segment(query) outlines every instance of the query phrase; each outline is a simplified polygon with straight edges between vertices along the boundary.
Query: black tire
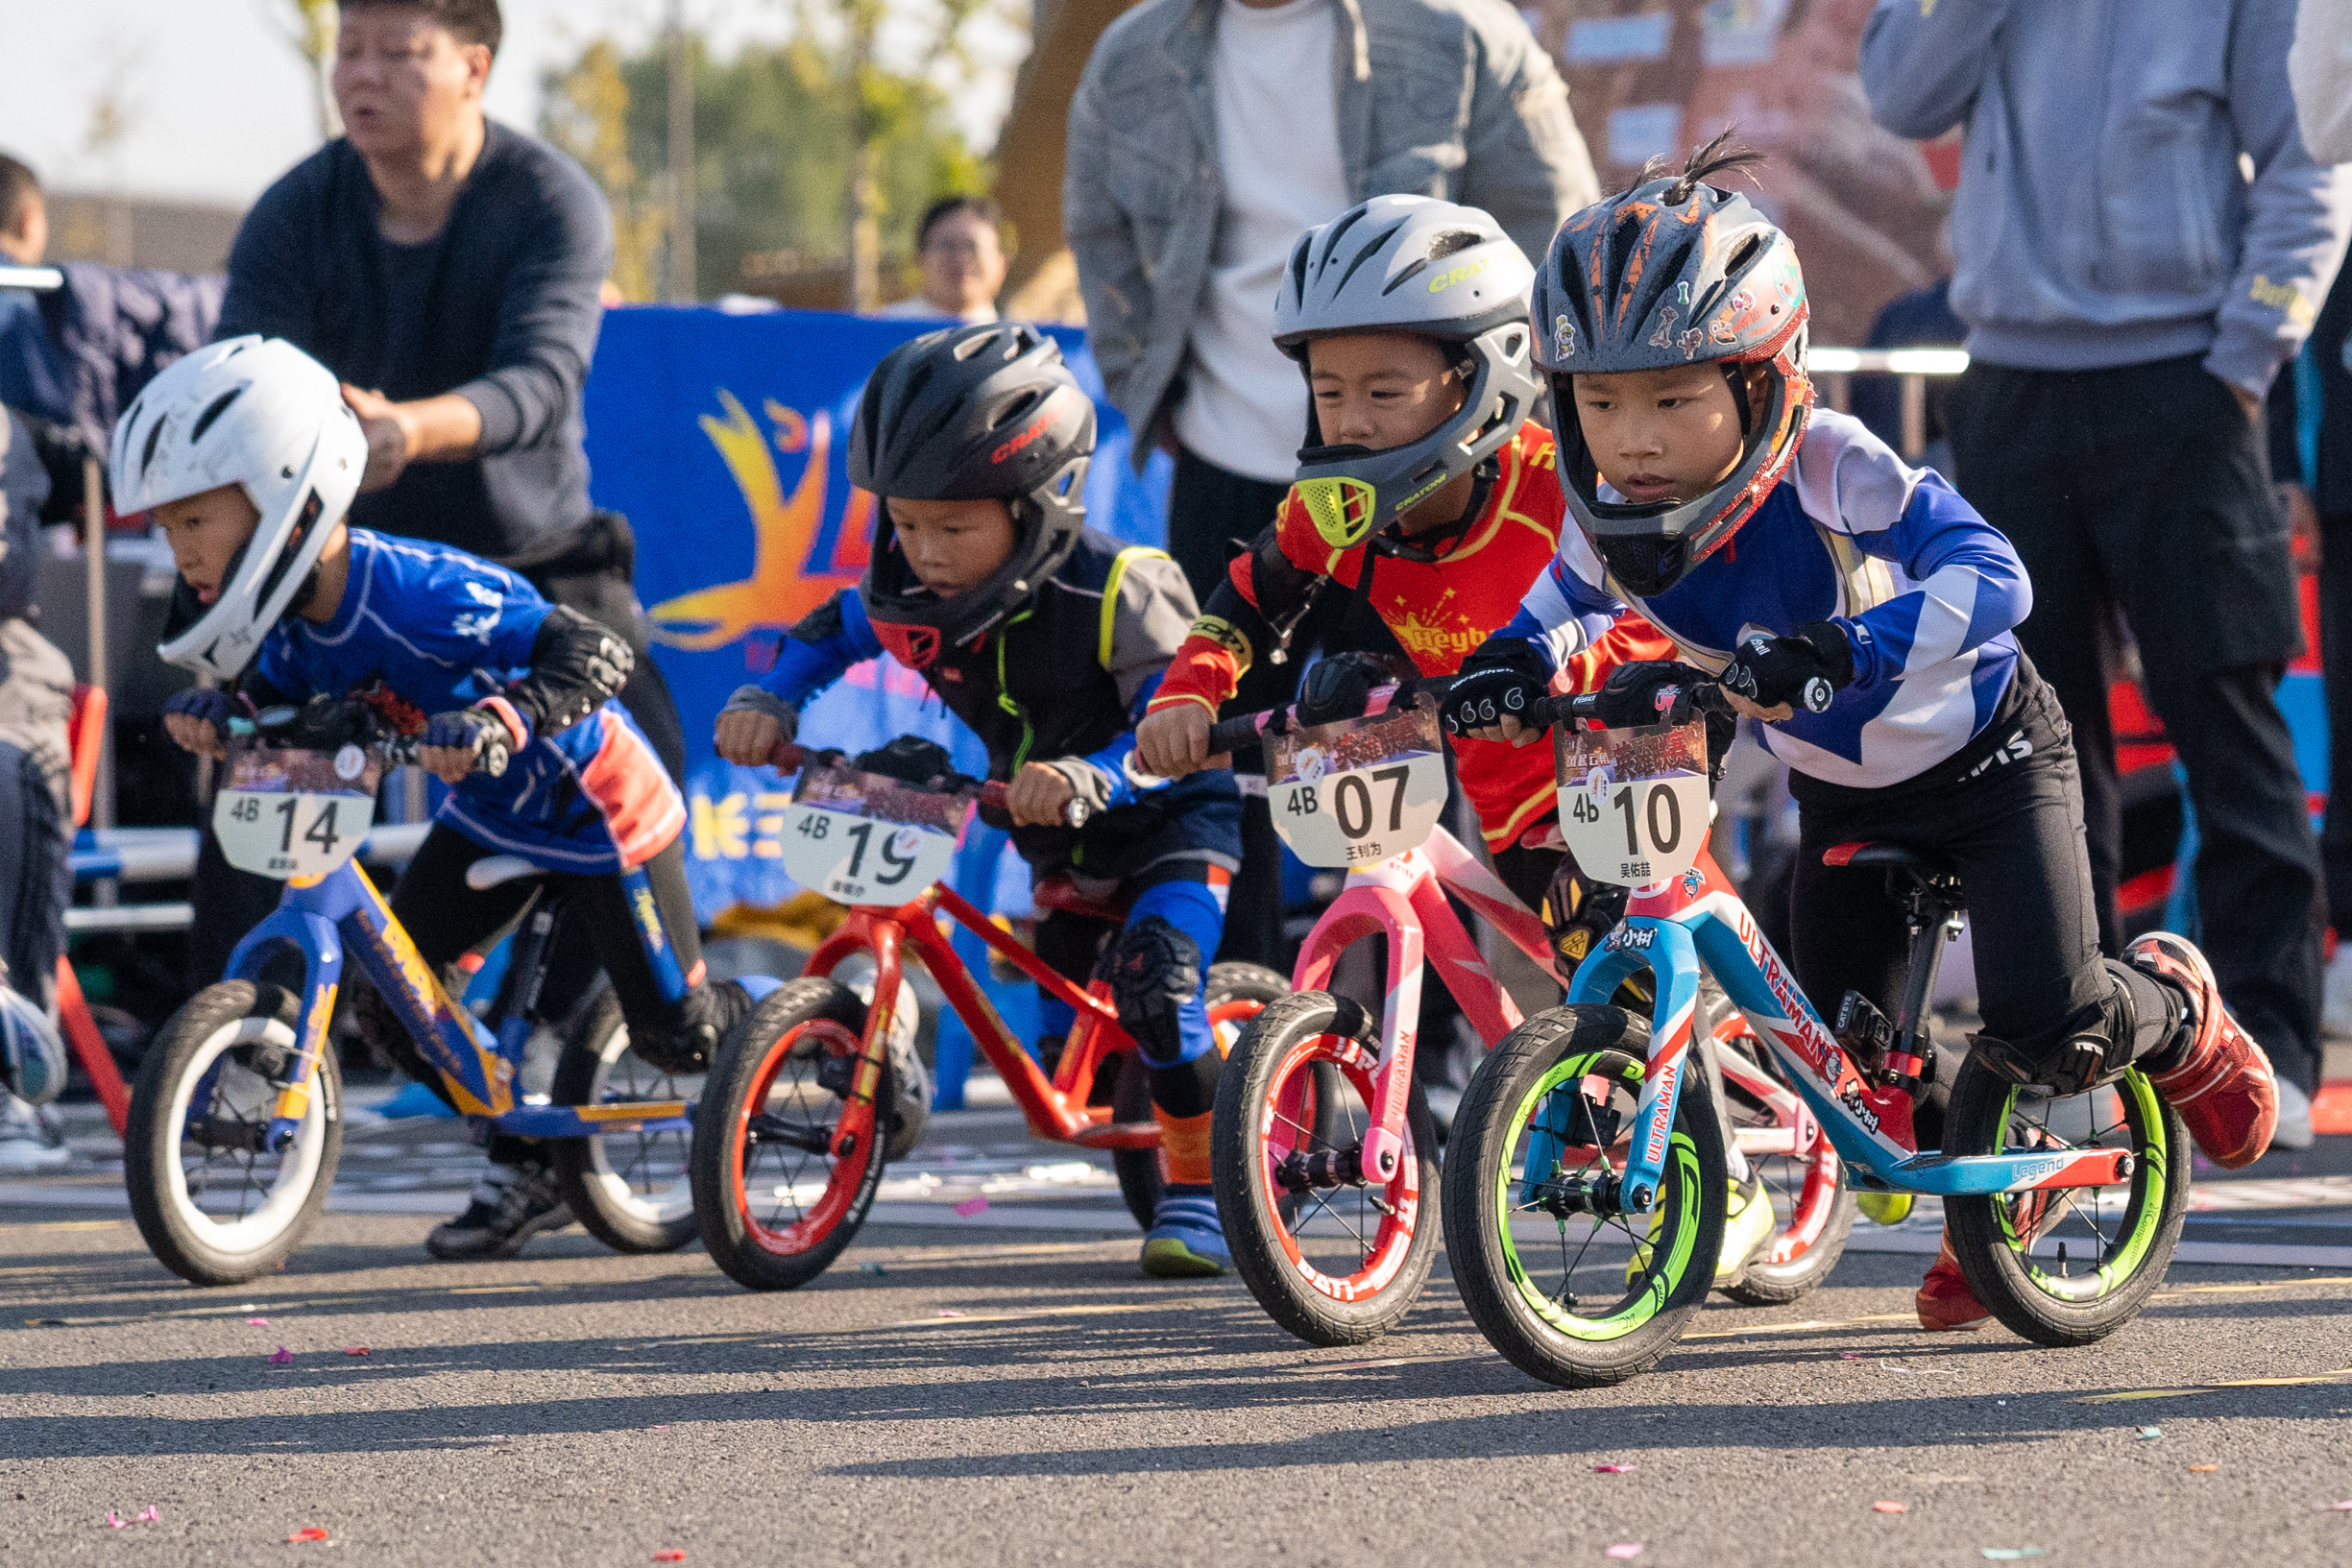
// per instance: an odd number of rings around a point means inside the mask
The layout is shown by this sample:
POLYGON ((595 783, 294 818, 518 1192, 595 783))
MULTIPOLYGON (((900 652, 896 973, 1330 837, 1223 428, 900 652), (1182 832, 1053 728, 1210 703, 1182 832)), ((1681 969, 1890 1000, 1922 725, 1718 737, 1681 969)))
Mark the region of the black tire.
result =
POLYGON ((2137 1071, 2088 1096, 2045 1098, 2000 1076, 1971 1054, 1954 1079, 1944 1147, 1954 1155, 2086 1147, 2128 1147, 2135 1154, 2133 1174, 2114 1186, 2031 1194, 1952 1196, 1944 1205, 1951 1241, 1970 1288, 1994 1315, 2023 1338, 2055 1348, 2098 1341, 2136 1316, 2168 1270, 2182 1229, 2190 1185, 2189 1139, 2179 1118, 2137 1071))
POLYGON ((1661 1232, 1646 1263, 1628 1283, 1614 1256, 1583 1265, 1591 1242, 1606 1228, 1637 1244, 1637 1216, 1560 1215, 1561 1266, 1524 1264, 1510 1230, 1514 1218, 1539 1211, 1517 1200, 1514 1176, 1533 1117, 1547 1118, 1545 1183, 1598 1168, 1599 1155, 1626 1133, 1644 1074, 1650 1021, 1610 1006, 1571 1005, 1540 1012, 1511 1032, 1482 1063, 1464 1098, 1442 1182, 1445 1244, 1458 1289, 1475 1322, 1506 1359, 1539 1380, 1572 1388, 1613 1385, 1650 1367, 1672 1348, 1709 1294, 1725 1228, 1726 1192, 1721 1133, 1703 1089, 1687 1081, 1678 1099, 1657 1210, 1661 1232), (1581 1267, 1605 1299, 1624 1293, 1597 1316, 1582 1315, 1570 1291, 1581 1267), (1608 1126, 1595 1127, 1595 1103, 1584 1090, 1588 1076, 1609 1084, 1608 1126))
POLYGON ((1810 1128, 1811 1144, 1791 1154, 1750 1154, 1749 1166, 1762 1181, 1781 1224, 1767 1249, 1736 1280, 1720 1288, 1724 1294, 1746 1305, 1781 1305, 1795 1301, 1827 1280, 1840 1260, 1857 1214, 1856 1200, 1836 1152, 1814 1117, 1793 1115, 1797 1102, 1777 1061, 1749 1035, 1744 1044, 1717 1036, 1716 1051, 1724 1063, 1725 1099, 1734 1137, 1741 1126, 1810 1128), (1774 1083, 1771 1091, 1760 1095, 1749 1087, 1761 1077, 1774 1083), (1737 1064, 1727 1058, 1733 1051, 1745 1058, 1737 1064))
MULTIPOLYGON (((1221 1052, 1229 1053, 1242 1028, 1265 1005, 1290 993, 1289 982, 1275 971, 1257 964, 1237 961, 1214 964, 1209 971, 1204 998, 1221 1052)), ((1126 1204, 1141 1229, 1150 1230, 1167 1183, 1157 1148, 1112 1150, 1114 1170, 1126 1204)), ((1103 1066, 1115 1071, 1111 1093, 1115 1122, 1150 1122, 1154 1118, 1147 1073, 1138 1058, 1124 1052, 1103 1066)))
POLYGON ((1267 1007, 1243 1030, 1220 1078, 1212 1134, 1212 1162, 1220 1217, 1236 1268, 1267 1313, 1290 1333, 1314 1345, 1363 1344, 1390 1331, 1418 1299, 1437 1254, 1436 1199, 1440 1170, 1437 1132, 1420 1083, 1410 1083, 1406 1114, 1409 1153, 1386 1186, 1321 1186, 1295 1195, 1273 1172, 1295 1155, 1339 1157, 1362 1149, 1378 1052, 1377 1026, 1354 1001, 1320 991, 1291 995, 1267 1007), (1346 1235, 1335 1239, 1302 1229, 1327 1214, 1346 1235))
POLYGON ((267 1128, 284 1073, 298 1054, 299 1000, 279 987, 240 980, 209 985, 182 1007, 151 1042, 133 1087, 125 1142, 125 1181, 137 1227, 156 1257, 177 1275, 200 1285, 234 1285, 270 1272, 288 1256, 324 1208, 339 1161, 342 1133, 339 1062, 331 1049, 321 1053, 294 1146, 283 1156, 234 1146, 267 1128), (186 1137, 191 1121, 204 1124, 206 1138, 186 1137), (195 1104, 200 1091, 209 1096, 207 1106, 195 1104))
MULTIPOLYGON (((753 1117, 779 1107, 812 1144, 837 1128, 849 1083, 837 1066, 839 1092, 815 1076, 823 1058, 857 1057, 866 1008, 851 991, 825 977, 804 977, 788 982, 762 1001, 723 1040, 695 1117, 691 1161, 695 1218, 707 1248, 723 1271, 749 1290, 795 1289, 821 1274, 855 1237, 869 1211, 886 1162, 880 1138, 868 1139, 842 1159, 801 1145, 754 1135, 753 1117)), ((895 1090, 886 1062, 875 1090, 876 1105, 887 1108, 895 1090)))
MULTIPOLYGON (((683 1246, 697 1234, 691 1173, 691 1129, 656 1132, 625 1131, 552 1142, 549 1152, 559 1188, 576 1219, 593 1235, 618 1252, 662 1253, 683 1246)), ((552 1081, 551 1099, 557 1105, 581 1106, 667 1099, 700 1100, 704 1092, 704 1075, 668 1073, 634 1053, 618 996, 607 985, 565 1032, 552 1081)))

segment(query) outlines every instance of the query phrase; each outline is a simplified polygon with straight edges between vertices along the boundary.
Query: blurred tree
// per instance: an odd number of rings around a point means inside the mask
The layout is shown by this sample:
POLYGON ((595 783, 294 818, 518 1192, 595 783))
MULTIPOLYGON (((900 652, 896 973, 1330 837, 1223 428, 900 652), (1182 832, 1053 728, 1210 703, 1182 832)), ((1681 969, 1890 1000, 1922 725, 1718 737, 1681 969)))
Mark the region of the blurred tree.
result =
POLYGON ((330 83, 338 27, 338 0, 272 0, 280 14, 280 30, 287 42, 304 61, 311 77, 317 121, 322 141, 340 135, 342 128, 332 95, 330 83), (291 9, 292 18, 284 17, 281 12, 291 9))
POLYGON ((543 130, 550 141, 580 162, 606 193, 613 208, 616 251, 612 280, 627 300, 641 302, 655 298, 656 266, 669 218, 658 179, 642 179, 630 155, 631 93, 618 48, 607 38, 592 42, 578 60, 567 70, 547 73, 543 99, 543 130))
MULTIPOLYGON (((810 0, 824 12, 806 12, 794 37, 781 44, 748 46, 728 61, 714 61, 698 38, 692 47, 697 289, 703 299, 739 287, 745 257, 788 252, 804 266, 855 261, 854 237, 862 224, 869 235, 865 265, 872 270, 882 253, 907 254, 922 206, 944 190, 986 190, 992 171, 951 122, 948 94, 932 77, 933 68, 954 58, 954 49, 932 50, 917 72, 893 71, 873 60, 881 0, 810 0), (844 13, 869 5, 874 16, 862 25, 844 13), (868 182, 862 197, 852 187, 861 168, 868 182)), ((641 53, 623 56, 606 42, 594 43, 571 68, 546 74, 543 131, 580 158, 612 199, 617 214, 652 212, 658 225, 667 140, 665 51, 658 39, 641 53), (620 127, 615 157, 591 157, 580 149, 603 146, 610 126, 620 127), (618 90, 590 68, 599 50, 609 54, 618 90)), ((965 17, 987 0, 948 0, 965 17)), ((656 253, 658 227, 643 254, 656 253)))

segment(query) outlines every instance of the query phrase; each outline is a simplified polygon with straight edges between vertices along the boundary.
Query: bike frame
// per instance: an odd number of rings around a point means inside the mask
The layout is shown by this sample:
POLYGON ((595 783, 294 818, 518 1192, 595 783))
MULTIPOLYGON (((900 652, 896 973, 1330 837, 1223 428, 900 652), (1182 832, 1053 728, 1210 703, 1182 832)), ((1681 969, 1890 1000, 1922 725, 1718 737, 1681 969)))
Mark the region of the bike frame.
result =
MULTIPOLYGON (((1644 1213, 1654 1204, 1665 1161, 1676 1102, 1688 1074, 1701 960, 1775 1056, 1839 1156, 1879 1188, 1943 1195, 1978 1194, 2113 1184, 2130 1174, 2133 1157, 2126 1149, 2087 1149, 1957 1157, 1918 1151, 1909 1093, 1900 1087, 1869 1085, 1817 1016, 1741 901, 1704 854, 1696 867, 1661 886, 1634 893, 1626 917, 1577 973, 1568 1000, 1573 1003, 1604 1003, 1626 977, 1645 968, 1655 975, 1657 998, 1647 1070, 1619 1190, 1624 1210, 1644 1213)), ((1931 926, 1917 940, 1941 941, 1941 929, 1931 926)))
MULTIPOLYGON (((272 962, 289 950, 301 956, 304 972, 294 1076, 278 1097, 267 1137, 273 1150, 290 1146, 305 1113, 348 953, 353 956, 434 1069, 462 1115, 488 1120, 495 1131, 536 1138, 579 1137, 610 1132, 680 1130, 691 1126, 692 1104, 683 1099, 584 1106, 523 1105, 514 1088, 531 1028, 528 1009, 536 995, 502 994, 496 1032, 449 995, 373 883, 352 860, 321 877, 289 879, 279 908, 249 934, 232 953, 225 978, 258 980, 272 962)), ((549 925, 542 909, 517 936, 516 970, 525 972, 532 990, 549 925), (526 955, 521 944, 536 939, 526 955)), ((685 980, 666 941, 655 951, 657 975, 673 996, 684 992, 685 980)), ((651 884, 641 867, 622 873, 633 908, 651 909, 651 884)))
POLYGON ((1087 1104, 1100 1065, 1109 1055, 1137 1049, 1120 1025, 1107 987, 1100 978, 1079 989, 951 889, 935 883, 916 898, 897 907, 854 906, 840 927, 809 957, 804 974, 827 977, 855 953, 871 952, 877 963, 873 1003, 868 1007, 860 1072, 836 1131, 834 1153, 841 1157, 871 1133, 876 1119, 872 1091, 885 1058, 906 952, 919 958, 1020 1106, 1032 1135, 1042 1140, 1110 1148, 1158 1148, 1157 1122, 1117 1123, 1112 1107, 1087 1104), (972 932, 1048 993, 1073 1007, 1077 1017, 1053 1077, 1049 1079, 974 981, 940 926, 940 914, 972 932))

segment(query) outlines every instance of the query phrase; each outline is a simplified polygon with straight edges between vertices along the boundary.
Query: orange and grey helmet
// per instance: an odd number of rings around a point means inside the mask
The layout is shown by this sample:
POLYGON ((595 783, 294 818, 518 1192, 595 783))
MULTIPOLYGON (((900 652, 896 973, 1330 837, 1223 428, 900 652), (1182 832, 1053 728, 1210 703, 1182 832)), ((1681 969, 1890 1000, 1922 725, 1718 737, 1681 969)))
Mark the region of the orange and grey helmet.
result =
POLYGON ((1661 593, 1730 540, 1782 478, 1797 453, 1814 393, 1805 368, 1808 301, 1792 241, 1743 196, 1705 183, 1706 177, 1751 161, 1749 154, 1720 155, 1720 139, 1694 153, 1680 175, 1661 175, 1572 215, 1553 240, 1532 294, 1537 363, 1549 383, 1559 478, 1570 509, 1616 584, 1637 599, 1661 593), (1721 365, 1743 424, 1742 457, 1728 477, 1703 495, 1637 506, 1600 498, 1601 479, 1577 418, 1572 376, 1669 369, 1701 362, 1721 365), (1747 392, 1750 366, 1764 371, 1761 405, 1753 408, 1747 392))

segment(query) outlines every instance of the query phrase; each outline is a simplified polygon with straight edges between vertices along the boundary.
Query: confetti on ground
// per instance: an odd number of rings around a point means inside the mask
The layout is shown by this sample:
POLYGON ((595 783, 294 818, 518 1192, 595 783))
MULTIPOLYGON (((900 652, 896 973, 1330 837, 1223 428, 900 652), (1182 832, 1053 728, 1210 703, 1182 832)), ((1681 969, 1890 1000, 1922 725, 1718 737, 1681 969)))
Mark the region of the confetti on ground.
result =
POLYGON ((686 1554, 683 1550, 673 1549, 659 1550, 653 1554, 653 1560, 657 1562, 683 1562, 686 1558, 686 1554))
POLYGON ((2352 1511, 2352 1500, 2316 1505, 2316 1510, 2320 1511, 2352 1511))
POLYGON ((2191 1465, 2186 1468, 2191 1473, 2214 1473, 2219 1471, 2219 1465, 2212 1463, 2191 1465))
POLYGON ((669 1430, 671 1424, 666 1423, 653 1425, 649 1430, 669 1430))
POLYGON ((943 1309, 937 1312, 936 1316, 940 1318, 960 1318, 969 1315, 965 1311, 954 1309, 943 1309))
POLYGON ((2161 1438, 2163 1435, 2161 1428, 2153 1425, 2141 1427, 2138 1431, 2138 1439, 2144 1441, 2161 1438))
POLYGON ((1846 1361, 1855 1361, 1868 1359, 1867 1353, 1847 1351, 1839 1353, 1839 1359, 1846 1361))
POLYGON ((349 1357, 366 1358, 372 1353, 369 1346, 347 1346, 343 1348, 343 1353, 349 1357))
POLYGON ((286 1539, 289 1544, 311 1542, 324 1542, 329 1539, 329 1532, 324 1528, 314 1527, 305 1527, 289 1534, 286 1539))
POLYGON ((117 1530, 126 1529, 127 1521, 123 1520, 115 1510, 109 1509, 105 1521, 109 1527, 117 1530))
POLYGON ((2027 1546, 2017 1548, 1980 1548, 1980 1556, 1988 1560, 2019 1560, 2046 1556, 2049 1555, 2049 1549, 2037 1546, 2027 1546))
POLYGON ((280 1345, 269 1359, 270 1363, 275 1365, 287 1365, 292 1363, 295 1358, 289 1348, 280 1345))
POLYGON ((1606 1549, 1604 1556, 1613 1559, 1630 1559, 1639 1556, 1643 1550, 1642 1543, 1630 1542, 1616 1544, 1606 1549))
POLYGON ((1633 1472, 1637 1467, 1633 1464, 1603 1463, 1593 1465, 1594 1472, 1605 1474, 1620 1474, 1633 1472))
POLYGON ((255 1316, 246 1319, 247 1326, 269 1326, 270 1320, 265 1316, 255 1316))
POLYGON ((862 1271, 877 1276, 884 1276, 885 1272, 885 1266, 879 1262, 869 1262, 861 1266, 862 1271))
POLYGON ((1880 1501, 1872 1504, 1873 1511, 1887 1514, 1900 1514, 1907 1511, 1907 1505, 1895 1501, 1880 1501))
POLYGON ((953 1212, 962 1218, 972 1218, 987 1210, 989 1204, 986 1196, 975 1196, 953 1205, 953 1212))
POLYGON ((29 1317, 24 1320, 27 1325, 36 1326, 67 1326, 66 1320, 61 1318, 38 1318, 29 1317))

